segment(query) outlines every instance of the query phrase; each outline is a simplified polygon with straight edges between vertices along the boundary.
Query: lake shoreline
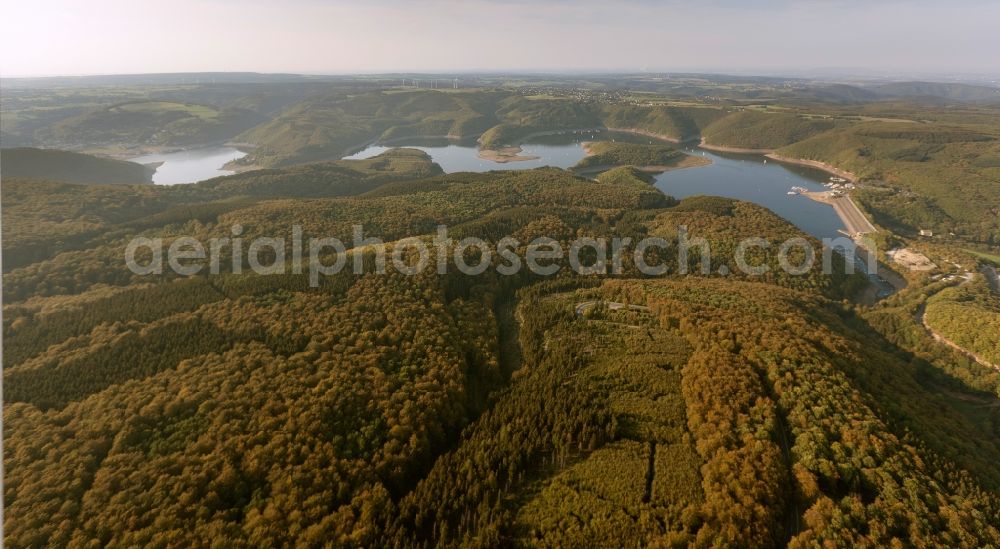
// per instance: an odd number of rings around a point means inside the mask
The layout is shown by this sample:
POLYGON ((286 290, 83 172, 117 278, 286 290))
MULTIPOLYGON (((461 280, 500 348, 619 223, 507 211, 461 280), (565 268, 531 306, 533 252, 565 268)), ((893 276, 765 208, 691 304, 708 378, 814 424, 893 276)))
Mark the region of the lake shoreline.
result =
POLYGON ((756 148, 743 148, 708 144, 703 137, 701 139, 698 146, 701 148, 715 152, 719 152, 735 154, 742 154, 767 155, 773 153, 776 149, 756 148))
POLYGON ((683 144, 692 140, 685 140, 647 130, 643 130, 638 128, 623 128, 605 127, 604 131, 635 134, 636 135, 640 135, 676 144, 683 144))
POLYGON ((708 144, 703 137, 700 142, 699 147, 710 151, 734 154, 744 154, 761 155, 773 160, 780 162, 805 166, 819 169, 838 177, 841 177, 853 183, 858 182, 858 176, 852 172, 838 168, 830 164, 820 161, 789 157, 778 154, 775 149, 759 148, 760 149, 733 147, 708 144))
POLYGON ((421 135, 403 136, 395 137, 384 140, 378 137, 369 140, 359 145, 352 146, 346 149, 341 156, 331 160, 337 160, 346 158, 364 150, 369 147, 374 146, 385 146, 409 140, 429 139, 455 141, 462 141, 468 139, 475 139, 482 134, 472 134, 463 136, 454 134, 423 134, 421 135))
POLYGON ((211 148, 232 148, 248 154, 257 148, 257 144, 241 142, 232 142, 228 140, 219 140, 210 142, 191 145, 140 145, 131 147, 111 146, 104 148, 78 147, 67 146, 62 149, 73 152, 79 152, 112 159, 132 161, 131 159, 144 156, 173 154, 194 151, 211 148))
POLYGON ((232 171, 233 175, 246 172, 267 169, 266 167, 254 164, 244 164, 240 162, 241 158, 227 162, 219 170, 232 171))
POLYGON ((686 159, 681 161, 679 164, 671 166, 665 165, 656 165, 634 166, 626 164, 611 164, 594 166, 590 166, 582 169, 572 168, 568 170, 575 174, 584 176, 598 174, 620 167, 632 167, 639 171, 652 174, 659 174, 672 171, 702 167, 712 164, 712 160, 702 157, 690 155, 686 159))
POLYGON ((151 184, 156 184, 153 182, 153 178, 156 172, 164 163, 163 161, 155 161, 157 162, 152 162, 141 164, 145 169, 147 179, 146 183, 151 184))
POLYGON ((542 158, 534 155, 522 155, 523 149, 519 146, 511 146, 509 147, 502 147, 494 149, 480 149, 477 156, 482 159, 491 161, 502 164, 513 162, 536 160, 542 158))
MULTIPOLYGON (((622 133, 639 135, 675 144, 693 143, 695 139, 680 139, 671 136, 637 128, 620 128, 600 126, 595 127, 537 131, 523 136, 518 144, 495 148, 481 149, 483 151, 494 151, 516 147, 521 148, 527 140, 539 137, 559 135, 600 132, 622 133)), ((486 133, 482 132, 477 134, 461 135, 454 134, 401 136, 388 139, 383 139, 376 137, 346 148, 340 156, 331 160, 343 159, 356 154, 372 146, 388 146, 403 141, 414 139, 442 139, 451 141, 478 140, 486 133)), ((507 157, 502 154, 487 153, 487 157, 482 158, 492 160, 492 156, 507 157)), ((504 163, 518 160, 502 160, 498 163, 504 163)))
POLYGON ((845 179, 853 183, 858 182, 858 176, 852 172, 837 168, 827 163, 819 161, 788 157, 773 152, 763 155, 768 158, 780 162, 805 166, 815 168, 845 179))

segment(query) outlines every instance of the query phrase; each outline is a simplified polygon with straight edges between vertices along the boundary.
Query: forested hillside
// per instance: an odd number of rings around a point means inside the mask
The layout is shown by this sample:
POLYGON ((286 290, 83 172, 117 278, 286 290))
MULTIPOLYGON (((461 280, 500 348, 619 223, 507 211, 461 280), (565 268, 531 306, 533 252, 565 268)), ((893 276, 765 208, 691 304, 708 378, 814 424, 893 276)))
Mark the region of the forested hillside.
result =
MULTIPOLYGON (((763 207, 719 197, 666 197, 633 168, 617 168, 594 181, 557 169, 445 175, 422 151, 398 149, 367 160, 328 162, 257 171, 180 186, 89 186, 27 180, 4 182, 4 527, 6 546, 276 545, 395 546, 713 546, 899 545, 981 547, 1000 538, 1000 443, 997 380, 961 364, 911 354, 902 320, 914 316, 884 308, 879 316, 860 316, 849 301, 868 281, 834 261, 835 273, 822 275, 820 262, 800 277, 781 271, 774 249, 753 249, 749 262, 772 267, 766 275, 720 274, 744 237, 780 240, 805 235, 763 207), (575 238, 677 238, 681 224, 713 249, 704 275, 696 253, 682 266, 674 250, 651 250, 645 259, 668 266, 668 276, 645 277, 630 256, 614 276, 577 275, 561 260, 557 275, 515 274, 375 274, 372 249, 355 250, 370 269, 366 275, 344 270, 311 286, 306 273, 254 275, 244 257, 215 274, 139 276, 125 268, 124 247, 134 236, 174 240, 240 235, 286 237, 294 224, 308 236, 334 236, 349 243, 355 223, 396 249, 403 237, 429 238, 444 223, 454 239, 516 237, 520 254, 534 237, 549 236, 566 248, 575 238)), ((336 118, 364 105, 352 102, 332 108, 336 118)))
POLYGON ((308 99, 290 108, 274 119, 240 135, 239 140, 255 144, 259 147, 248 160, 260 165, 277 166, 320 160, 332 160, 347 155, 352 150, 378 139, 385 140, 416 136, 450 137, 457 138, 478 135, 496 123, 494 113, 503 94, 484 92, 436 92, 416 90, 395 90, 354 94, 336 93, 308 99))
POLYGON ((559 293, 558 287, 535 287, 522 310, 528 321, 521 327, 526 370, 466 434, 456 452, 439 460, 429 476, 404 500, 394 540, 407 540, 414 528, 434 538, 469 544, 511 542, 542 546, 609 545, 890 545, 897 543, 972 546, 990 542, 998 533, 997 472, 990 462, 959 453, 945 444, 973 442, 977 456, 997 455, 995 436, 946 406, 945 401, 924 387, 924 376, 840 306, 788 290, 731 281, 690 280, 649 282, 617 281, 574 293, 559 293), (906 404, 912 398, 934 402, 940 416, 906 404), (577 303, 598 303, 582 316, 573 312, 577 303), (462 511, 475 505, 481 512, 470 516, 462 511), (633 308, 609 309, 611 303, 624 303, 633 308), (924 437, 949 456, 942 458, 924 437))
POLYGON ((925 315, 927 324, 946 338, 971 351, 988 363, 1000 365, 1000 295, 992 291, 984 279, 978 278, 975 282, 957 287, 947 288, 933 296, 927 302, 925 315))
POLYGON ((125 189, 104 185, 74 185, 27 179, 5 180, 2 188, 4 269, 8 270, 48 258, 59 253, 78 249, 121 236, 121 231, 179 225, 192 221, 209 222, 222 213, 254 203, 264 197, 311 197, 342 196, 362 193, 390 181, 423 177, 439 174, 440 170, 424 152, 401 148, 368 160, 320 163, 279 170, 261 170, 204 181, 194 185, 129 187, 125 189))
POLYGON ((794 143, 832 129, 837 125, 834 121, 822 118, 813 118, 792 114, 751 111, 743 111, 726 116, 706 126, 702 131, 702 136, 707 144, 746 149, 769 150, 794 143))
POLYGON ((228 140, 239 133, 263 122, 266 118, 252 110, 235 107, 219 108, 209 105, 168 101, 134 101, 94 109, 61 121, 41 131, 41 139, 69 146, 92 146, 96 145, 134 147, 138 145, 168 145, 173 146, 196 145, 228 140))
POLYGON ((248 160, 260 165, 277 166, 309 161, 339 158, 369 142, 415 137, 477 138, 483 148, 494 148, 518 144, 533 136, 574 130, 607 128, 639 132, 676 141, 698 139, 702 127, 729 112, 720 108, 695 107, 691 108, 611 105, 553 97, 535 97, 496 90, 472 90, 440 91, 404 89, 350 94, 339 93, 308 99, 283 112, 273 120, 241 135, 236 139, 260 146, 248 160))
POLYGON ((481 147, 491 149, 518 145, 539 135, 579 130, 612 129, 629 131, 656 138, 683 142, 703 139, 707 146, 735 151, 774 151, 786 158, 816 161, 856 174, 864 185, 855 195, 882 226, 911 235, 924 227, 990 246, 999 242, 996 211, 1000 208, 992 188, 997 182, 997 110, 988 106, 935 110, 919 104, 876 103, 852 108, 789 101, 790 106, 763 104, 705 104, 614 103, 580 100, 572 97, 516 94, 508 91, 476 90, 440 91, 411 89, 332 95, 307 100, 278 115, 274 120, 242 135, 240 139, 260 145, 258 150, 244 161, 271 166, 338 158, 371 142, 416 136, 477 137, 481 147))
POLYGON ((978 124, 910 123, 868 122, 818 135, 780 149, 778 153, 791 157, 822 161, 854 173, 861 179, 871 181, 856 193, 859 200, 873 214, 878 223, 907 235, 915 235, 919 229, 932 229, 936 232, 953 232, 964 238, 989 244, 1000 242, 1000 195, 995 191, 1000 182, 1000 131, 996 125, 978 124))
POLYGON ((585 144, 588 155, 574 166, 574 170, 585 170, 603 167, 622 166, 627 165, 642 168, 659 168, 664 169, 678 166, 691 161, 697 162, 701 160, 697 157, 687 155, 673 147, 666 145, 651 145, 602 141, 585 144))
POLYGON ((73 183, 96 184, 131 184, 152 183, 153 169, 136 163, 53 149, 20 148, 0 149, 0 176, 5 180, 25 178, 73 183))

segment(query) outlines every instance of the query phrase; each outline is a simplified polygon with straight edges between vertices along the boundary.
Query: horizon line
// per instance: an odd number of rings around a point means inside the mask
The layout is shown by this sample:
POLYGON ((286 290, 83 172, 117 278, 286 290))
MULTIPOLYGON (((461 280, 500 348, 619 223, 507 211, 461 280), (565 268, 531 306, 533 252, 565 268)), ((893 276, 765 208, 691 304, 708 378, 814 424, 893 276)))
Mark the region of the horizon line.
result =
POLYGON ((125 77, 219 74, 232 75, 286 76, 307 77, 393 76, 412 75, 438 76, 449 75, 488 76, 522 75, 599 76, 651 76, 675 74, 682 75, 751 76, 798 79, 859 77, 877 79, 912 76, 948 78, 971 77, 989 79, 994 82, 1000 82, 1000 73, 993 72, 947 71, 924 70, 920 71, 879 69, 856 67, 766 69, 706 68, 627 69, 621 68, 567 69, 524 68, 503 70, 489 69, 464 69, 446 70, 442 69, 365 71, 304 71, 212 70, 133 72, 10 74, 0 74, 0 80, 11 80, 75 78, 125 77))

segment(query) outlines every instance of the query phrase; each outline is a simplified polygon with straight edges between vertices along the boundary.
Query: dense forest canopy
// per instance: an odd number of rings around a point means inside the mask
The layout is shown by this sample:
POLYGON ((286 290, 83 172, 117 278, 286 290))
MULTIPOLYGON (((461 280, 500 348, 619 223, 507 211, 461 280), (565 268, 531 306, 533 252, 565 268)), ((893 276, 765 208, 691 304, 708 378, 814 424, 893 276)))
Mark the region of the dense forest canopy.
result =
MULTIPOLYGON (((979 93, 965 88, 802 86, 768 80, 684 78, 655 83, 641 77, 513 86, 484 77, 475 88, 428 90, 372 78, 149 86, 107 92, 19 89, 4 98, 4 139, 82 149, 80 135, 104 148, 236 140, 254 147, 247 161, 264 168, 187 185, 157 186, 115 179, 80 182, 51 171, 3 172, 4 543, 11 547, 171 546, 546 547, 601 546, 990 546, 1000 539, 1000 373, 978 358, 996 362, 998 302, 988 264, 995 260, 998 127, 993 105, 967 103, 950 110, 899 97, 923 91, 960 96, 979 93), (858 175, 854 197, 882 229, 875 236, 891 246, 919 246, 941 265, 931 272, 903 273, 908 287, 877 303, 860 304, 871 281, 837 257, 828 273, 818 261, 799 275, 788 272, 776 247, 752 249, 746 256, 761 275, 728 268, 747 238, 820 244, 761 205, 706 195, 677 200, 656 189, 643 167, 683 167, 692 157, 679 151, 704 138, 708 145, 774 150, 781 156, 825 162, 858 175), (417 136, 477 137, 482 147, 520 144, 544 132, 617 129, 684 144, 595 143, 580 168, 601 166, 599 175, 551 168, 447 174, 421 150, 400 148, 361 161, 340 158, 365 143, 417 136), (290 231, 349 242, 358 225, 396 252, 410 239, 429 242, 443 224, 453 239, 444 255, 488 264, 483 274, 376 272, 378 251, 364 244, 350 250, 365 268, 312 277, 282 261, 279 275, 254 272, 231 238, 279 237, 285 259, 293 255, 290 231), (510 236, 519 255, 539 236, 567 249, 580 238, 678 241, 684 233, 703 240, 712 257, 681 256, 670 246, 626 256, 611 274, 581 274, 560 257, 550 277, 523 269, 504 275, 500 258, 456 243, 473 236, 493 246, 510 236), (220 272, 140 274, 125 265, 125 247, 137 237, 163 241, 229 239, 220 272), (953 233, 939 239, 913 240, 908 230, 928 227, 953 233), (666 274, 644 274, 638 260, 665 266, 666 274)), ((36 153, 112 170, 129 164, 47 149, 36 153)))

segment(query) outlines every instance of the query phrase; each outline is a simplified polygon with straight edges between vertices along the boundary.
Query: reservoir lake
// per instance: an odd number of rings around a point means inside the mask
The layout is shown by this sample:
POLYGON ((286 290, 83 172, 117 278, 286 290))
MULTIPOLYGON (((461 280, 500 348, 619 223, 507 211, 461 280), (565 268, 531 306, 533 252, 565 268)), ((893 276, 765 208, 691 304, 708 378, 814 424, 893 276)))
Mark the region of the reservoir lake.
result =
POLYGON ((845 228, 832 206, 814 201, 804 196, 787 194, 792 186, 801 187, 811 191, 822 191, 829 190, 822 184, 828 181, 829 174, 813 168, 779 163, 759 155, 736 155, 715 153, 697 148, 685 149, 688 153, 708 157, 713 163, 702 167, 669 171, 655 176, 656 186, 666 194, 679 198, 697 195, 713 195, 734 198, 758 204, 767 208, 789 221, 805 232, 819 238, 845 236, 838 232, 845 228))
POLYGON ((223 169, 228 162, 244 157, 248 154, 234 148, 218 146, 166 153, 159 153, 144 155, 129 160, 142 164, 162 162, 153 175, 153 183, 161 185, 186 184, 225 175, 230 175, 235 172, 223 169))
MULTIPOLYGON (((803 196, 786 194, 793 186, 805 188, 810 191, 823 191, 830 175, 820 170, 770 161, 759 155, 739 155, 716 153, 698 148, 678 146, 687 153, 707 157, 713 161, 711 165, 668 171, 655 176, 655 185, 666 194, 678 198, 696 195, 716 195, 754 202, 769 209, 816 238, 844 236, 838 232, 845 227, 831 206, 813 201, 803 196)), ((460 142, 422 139, 370 145, 344 159, 365 159, 397 147, 407 147, 423 150, 448 173, 464 171, 479 172, 497 170, 530 169, 545 166, 569 169, 585 156, 580 142, 607 139, 647 143, 656 142, 646 137, 608 132, 579 132, 541 138, 521 145, 523 155, 539 156, 538 160, 531 160, 500 163, 480 158, 475 141, 460 142)))

